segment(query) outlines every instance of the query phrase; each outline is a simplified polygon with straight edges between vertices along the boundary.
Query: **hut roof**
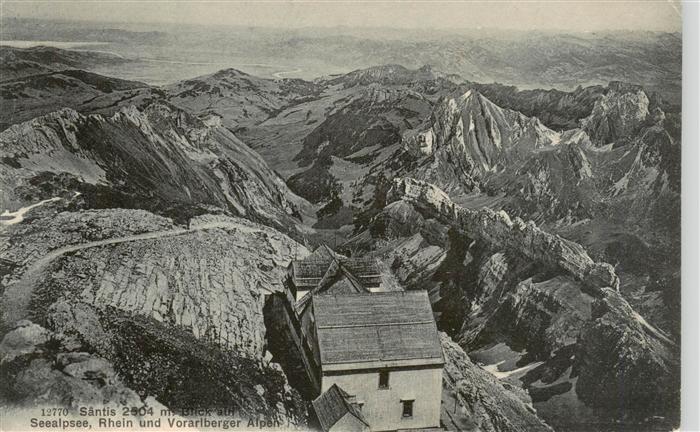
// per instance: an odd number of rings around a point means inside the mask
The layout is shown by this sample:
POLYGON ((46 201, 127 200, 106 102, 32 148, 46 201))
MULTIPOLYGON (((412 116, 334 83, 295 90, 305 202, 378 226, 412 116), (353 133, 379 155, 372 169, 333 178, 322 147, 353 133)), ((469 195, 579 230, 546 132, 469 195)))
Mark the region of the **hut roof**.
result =
POLYGON ((312 295, 314 323, 318 337, 317 347, 322 365, 331 364, 412 360, 424 360, 428 363, 442 363, 442 352, 436 325, 426 291, 395 291, 369 294, 312 295))
POLYGON ((356 403, 351 403, 349 395, 336 384, 332 386, 312 402, 315 411, 320 424, 323 430, 327 431, 347 414, 352 415, 369 427, 367 422, 356 403))

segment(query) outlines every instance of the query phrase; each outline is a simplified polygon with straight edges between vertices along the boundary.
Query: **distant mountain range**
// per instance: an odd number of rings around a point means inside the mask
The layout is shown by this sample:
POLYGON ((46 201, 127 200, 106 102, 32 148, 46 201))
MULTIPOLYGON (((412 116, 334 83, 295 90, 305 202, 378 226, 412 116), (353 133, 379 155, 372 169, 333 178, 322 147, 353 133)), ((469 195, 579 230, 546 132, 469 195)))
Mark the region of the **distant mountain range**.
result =
MULTIPOLYGON (((643 85, 651 91, 658 92, 674 104, 680 104, 681 52, 681 34, 628 31, 566 34, 541 31, 495 31, 486 29, 457 31, 426 31, 422 29, 378 29, 324 28, 292 29, 245 27, 133 25, 121 29, 118 25, 95 25, 55 21, 27 20, 3 18, 2 40, 77 41, 100 41, 107 45, 94 49, 115 51, 130 59, 152 58, 183 63, 180 68, 186 73, 185 63, 250 64, 287 65, 289 70, 299 70, 296 75, 284 75, 310 79, 333 72, 347 72, 382 64, 398 64, 413 69, 427 64, 444 73, 458 75, 467 80, 479 82, 497 82, 527 88, 552 88, 572 90, 579 86, 604 85, 611 81, 625 81, 643 85)), ((178 75, 172 64, 162 63, 164 75, 178 75)), ((211 72, 224 67, 212 64, 211 72)), ((137 76, 129 75, 132 79, 145 80, 137 76)))
MULTIPOLYGON (((674 49, 659 55, 659 45, 677 46, 675 35, 553 37, 548 51, 540 37, 491 44, 493 52, 513 56, 508 65, 471 45, 439 38, 424 42, 373 43, 345 55, 389 54, 389 46, 430 44, 436 57, 442 45, 472 53, 461 57, 448 50, 439 66, 458 58, 483 76, 511 71, 534 86, 551 76, 576 82, 600 81, 581 78, 595 67, 640 80, 606 82, 564 90, 527 89, 463 79, 450 67, 415 65, 417 58, 313 79, 264 79, 230 68, 160 87, 84 71, 96 62, 131 61, 51 48, 2 48, 1 104, 0 159, 0 203, 11 215, 21 211, 25 221, 1 219, 8 242, 22 247, 0 247, 2 304, 21 304, 22 293, 37 291, 25 302, 28 316, 55 333, 81 313, 113 333, 109 344, 131 347, 140 336, 161 347, 190 346, 186 353, 215 373, 233 361, 285 402, 282 410, 257 394, 251 382, 216 401, 299 419, 298 395, 286 390, 284 378, 264 378, 272 366, 265 354, 261 293, 275 291, 290 258, 308 253, 306 246, 333 239, 334 246, 347 254, 375 256, 406 289, 428 289, 441 328, 452 340, 449 370, 466 376, 479 367, 479 388, 459 390, 465 412, 484 409, 485 400, 506 400, 513 410, 499 409, 496 418, 511 419, 493 430, 515 432, 525 422, 548 428, 534 413, 559 430, 575 430, 586 424, 649 430, 677 425, 680 313, 680 109, 666 90, 680 84, 673 71, 656 69, 657 76, 628 75, 627 67, 649 68, 644 59, 674 58, 674 49), (546 51, 540 58, 561 61, 557 71, 517 50, 518 45, 546 51), (621 39, 633 60, 612 61, 621 39), (454 364, 462 349, 473 359, 454 364)), ((136 359, 79 335, 82 347, 109 360, 140 396, 155 394, 173 404, 190 403, 190 382, 176 382, 174 393, 148 377, 133 375, 133 369, 171 361, 148 351, 136 359)), ((342 37, 312 44, 302 37, 291 48, 304 51, 348 42, 342 37)))

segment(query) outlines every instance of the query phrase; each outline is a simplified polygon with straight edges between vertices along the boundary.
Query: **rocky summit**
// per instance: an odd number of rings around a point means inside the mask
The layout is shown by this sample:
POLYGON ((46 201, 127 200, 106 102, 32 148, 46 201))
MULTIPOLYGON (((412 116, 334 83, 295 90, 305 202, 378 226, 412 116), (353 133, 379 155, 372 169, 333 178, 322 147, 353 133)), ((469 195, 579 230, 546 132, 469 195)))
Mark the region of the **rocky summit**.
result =
POLYGON ((547 128, 536 118, 528 118, 520 113, 502 109, 474 90, 470 90, 460 96, 447 99, 436 107, 431 115, 431 122, 427 124, 425 130, 411 131, 404 137, 405 148, 413 157, 429 156, 429 164, 420 162, 416 175, 445 189, 452 189, 456 187, 477 186, 480 179, 488 173, 502 170, 519 158, 519 154, 550 146, 559 143, 560 137, 555 132, 547 128))

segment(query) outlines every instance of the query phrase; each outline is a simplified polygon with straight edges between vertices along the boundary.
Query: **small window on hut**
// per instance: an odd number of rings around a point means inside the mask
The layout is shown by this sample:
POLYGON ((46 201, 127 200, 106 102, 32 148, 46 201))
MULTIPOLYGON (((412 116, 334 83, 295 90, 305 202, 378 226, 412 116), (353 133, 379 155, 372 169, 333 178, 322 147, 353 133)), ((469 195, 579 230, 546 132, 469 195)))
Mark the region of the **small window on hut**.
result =
POLYGON ((379 376, 379 388, 382 389, 388 389, 389 387, 389 371, 380 371, 379 376))
POLYGON ((413 417, 413 410, 414 400, 405 400, 401 401, 403 406, 402 411, 402 417, 405 418, 409 418, 413 417))

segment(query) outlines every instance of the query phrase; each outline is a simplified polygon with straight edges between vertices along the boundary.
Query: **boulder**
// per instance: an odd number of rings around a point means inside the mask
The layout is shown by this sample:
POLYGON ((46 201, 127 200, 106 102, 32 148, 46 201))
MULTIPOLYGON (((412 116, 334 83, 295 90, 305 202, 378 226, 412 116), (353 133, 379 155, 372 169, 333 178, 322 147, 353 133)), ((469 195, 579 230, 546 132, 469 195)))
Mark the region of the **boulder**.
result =
POLYGON ((35 407, 39 405, 47 405, 73 407, 84 405, 98 406, 105 405, 119 405, 133 407, 143 406, 141 399, 135 392, 124 385, 116 374, 110 362, 87 352, 69 352, 61 351, 60 343, 47 348, 47 342, 61 339, 58 335, 34 323, 22 321, 18 327, 6 335, 0 344, 3 359, 0 363, 0 375, 4 383, 0 388, 0 397, 16 405, 35 407))
POLYGON ((16 324, 17 327, 6 335, 0 343, 0 365, 11 362, 15 358, 35 353, 39 353, 43 351, 43 345, 49 340, 50 334, 46 329, 36 324, 23 320, 16 324))

